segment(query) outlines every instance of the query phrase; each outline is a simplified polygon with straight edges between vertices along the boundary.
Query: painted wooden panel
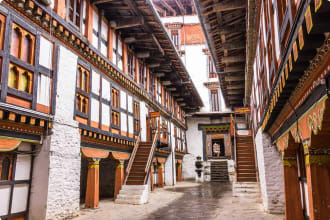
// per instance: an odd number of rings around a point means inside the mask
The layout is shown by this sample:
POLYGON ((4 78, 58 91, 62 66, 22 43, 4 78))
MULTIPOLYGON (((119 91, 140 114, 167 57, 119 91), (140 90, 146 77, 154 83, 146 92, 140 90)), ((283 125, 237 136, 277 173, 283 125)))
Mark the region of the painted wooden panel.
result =
POLYGON ((110 107, 106 104, 102 103, 102 124, 106 126, 109 126, 110 124, 110 107))
POLYGON ((49 69, 52 69, 53 61, 53 43, 48 40, 45 38, 41 36, 40 39, 40 52, 39 63, 40 65, 45 67, 49 69))
POLYGON ((92 98, 91 101, 91 120, 95 122, 99 122, 99 101, 94 98, 92 98))
POLYGON ((37 103, 44 105, 48 107, 50 106, 50 102, 51 86, 51 81, 50 77, 47 76, 42 74, 38 74, 38 86, 37 99, 37 103))
POLYGON ((29 184, 15 184, 13 192, 13 196, 12 203, 11 211, 12 213, 16 213, 26 211, 28 195, 29 184))
POLYGON ((128 109, 127 109, 129 113, 133 113, 133 103, 132 96, 128 95, 127 101, 128 103, 128 109))
POLYGON ((5 215, 7 215, 9 206, 10 194, 11 190, 10 189, 11 186, 7 185, 3 186, 0 186, 0 216, 5 215))
POLYGON ((126 114, 122 112, 121 112, 120 116, 121 122, 121 131, 126 132, 127 132, 127 114, 126 114))
POLYGON ((128 122, 129 128, 128 126, 129 133, 134 133, 134 128, 133 117, 129 115, 128 118, 128 122))
POLYGON ((110 82, 107 80, 103 78, 102 79, 102 98, 108 100, 106 101, 110 101, 110 82))
POLYGON ((126 102, 127 104, 126 96, 127 96, 126 92, 122 91, 120 91, 120 106, 121 108, 126 110, 127 109, 126 102))
POLYGON ((100 74, 96 72, 93 69, 92 74, 92 92, 95 94, 99 95, 100 87, 100 74))
POLYGON ((30 179, 31 161, 31 156, 29 155, 17 155, 16 168, 15 176, 15 180, 28 180, 30 179))

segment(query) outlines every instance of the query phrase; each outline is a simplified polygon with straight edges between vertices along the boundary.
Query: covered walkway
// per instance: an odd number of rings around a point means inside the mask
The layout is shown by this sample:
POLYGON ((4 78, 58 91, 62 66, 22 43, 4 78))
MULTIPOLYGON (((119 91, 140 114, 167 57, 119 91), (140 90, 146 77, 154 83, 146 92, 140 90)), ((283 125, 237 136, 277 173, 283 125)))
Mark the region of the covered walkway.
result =
POLYGON ((154 192, 150 193, 149 203, 144 205, 128 205, 116 204, 111 200, 101 200, 100 205, 98 209, 81 209, 80 216, 74 220, 97 220, 102 219, 113 220, 128 220, 132 219, 136 220, 143 219, 173 219, 178 220, 189 219, 232 220, 251 219, 258 220, 260 219, 275 220, 285 219, 283 215, 272 215, 264 213, 261 205, 258 201, 240 197, 232 197, 231 184, 211 183, 198 184, 191 182, 179 182, 175 187, 169 186, 162 188, 157 188, 154 192))

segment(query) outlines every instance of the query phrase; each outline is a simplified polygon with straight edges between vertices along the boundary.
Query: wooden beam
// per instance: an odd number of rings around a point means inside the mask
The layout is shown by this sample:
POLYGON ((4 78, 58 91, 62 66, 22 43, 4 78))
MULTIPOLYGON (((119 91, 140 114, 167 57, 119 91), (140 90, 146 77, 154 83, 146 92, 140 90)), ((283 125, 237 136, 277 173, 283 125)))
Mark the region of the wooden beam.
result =
POLYGON ((246 45, 246 42, 242 40, 239 41, 239 40, 235 41, 231 41, 227 42, 222 45, 222 50, 229 50, 240 49, 244 49, 246 45))
POLYGON ((173 16, 176 16, 176 12, 165 0, 161 0, 159 1, 160 3, 161 4, 167 9, 173 13, 173 16))
POLYGON ((229 85, 228 84, 227 89, 244 89, 245 88, 244 84, 240 84, 238 85, 229 85))
POLYGON ((232 91, 227 91, 227 94, 230 95, 235 95, 236 93, 236 95, 240 94, 244 94, 244 90, 230 90, 232 91))
POLYGON ((237 24, 239 25, 233 25, 221 26, 220 29, 219 34, 231 34, 237 32, 246 32, 246 26, 242 24, 237 24))
POLYGON ((230 56, 222 57, 222 60, 221 61, 225 63, 231 63, 240 62, 244 62, 246 58, 245 59, 245 55, 240 55, 236 56, 230 56))
POLYGON ((180 10, 182 15, 186 14, 186 11, 183 5, 182 4, 181 0, 175 0, 175 1, 178 6, 180 10))
POLYGON ((92 5, 95 5, 105 3, 111 2, 114 0, 94 0, 92 3, 92 5))
POLYGON ((225 81, 244 81, 244 76, 226 76, 225 79, 225 81))
POLYGON ((116 30, 118 29, 129 28, 144 25, 144 18, 142 16, 138 16, 138 17, 127 18, 117 19, 119 20, 114 20, 110 21, 110 26, 116 30))
MULTIPOLYGON (((225 72, 231 73, 236 72, 244 72, 245 68, 244 70, 244 66, 231 66, 229 67, 225 67, 225 72)), ((244 76, 243 79, 244 81, 244 76)))
POLYGON ((141 52, 137 52, 136 55, 137 58, 146 58, 150 57, 150 52, 148 51, 145 51, 141 52))
POLYGON ((228 0, 224 1, 214 4, 213 9, 216 12, 221 12, 230 10, 241 9, 246 8, 246 0, 228 0))

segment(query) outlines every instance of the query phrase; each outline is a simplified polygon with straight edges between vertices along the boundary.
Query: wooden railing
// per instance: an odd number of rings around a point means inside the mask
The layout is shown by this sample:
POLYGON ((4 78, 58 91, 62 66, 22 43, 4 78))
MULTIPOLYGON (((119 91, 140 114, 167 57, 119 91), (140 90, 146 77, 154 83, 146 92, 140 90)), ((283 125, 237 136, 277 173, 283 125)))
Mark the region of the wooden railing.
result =
POLYGON ((128 165, 126 171, 126 175, 124 183, 125 186, 126 183, 128 178, 132 165, 135 158, 136 153, 138 149, 141 137, 141 132, 142 128, 141 128, 138 136, 136 141, 132 152, 130 157, 128 165))
POLYGON ((233 124, 235 125, 233 126, 234 130, 234 151, 235 163, 234 168, 235 166, 235 178, 237 182, 237 171, 238 167, 237 158, 237 148, 236 143, 237 145, 236 140, 236 113, 234 119, 233 124))
POLYGON ((152 144, 148 158, 148 159, 145 170, 145 175, 146 173, 145 177, 144 182, 145 184, 148 177, 148 172, 149 172, 153 157, 157 144, 157 143, 159 136, 159 129, 156 129, 156 130, 153 140, 152 144))

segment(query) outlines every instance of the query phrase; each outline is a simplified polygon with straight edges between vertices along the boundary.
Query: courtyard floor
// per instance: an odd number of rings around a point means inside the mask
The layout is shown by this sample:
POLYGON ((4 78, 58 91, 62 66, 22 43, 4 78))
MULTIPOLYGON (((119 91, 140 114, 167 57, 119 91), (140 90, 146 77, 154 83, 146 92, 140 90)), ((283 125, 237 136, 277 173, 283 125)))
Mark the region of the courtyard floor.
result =
POLYGON ((157 188, 151 193, 149 193, 149 203, 142 205, 130 205, 116 204, 111 200, 101 200, 98 209, 81 209, 80 216, 73 219, 78 220, 150 220, 154 219, 174 220, 195 219, 206 220, 257 220, 261 219, 270 220, 280 220, 284 219, 284 215, 271 215, 263 212, 261 203, 240 197, 232 197, 231 184, 215 183, 209 183, 199 184, 192 182, 180 182, 175 186, 165 186, 163 189, 157 188))

